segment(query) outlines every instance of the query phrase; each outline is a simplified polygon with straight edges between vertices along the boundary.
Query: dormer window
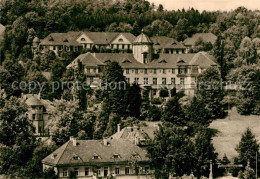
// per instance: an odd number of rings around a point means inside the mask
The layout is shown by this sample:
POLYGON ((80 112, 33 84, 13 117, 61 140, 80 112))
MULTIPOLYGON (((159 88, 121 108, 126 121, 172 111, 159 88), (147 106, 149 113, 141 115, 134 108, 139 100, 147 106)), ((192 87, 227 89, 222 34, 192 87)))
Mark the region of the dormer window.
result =
POLYGON ((132 63, 127 59, 126 59, 121 63, 132 63))
POLYGON ((122 42, 123 42, 123 39, 121 38, 117 41, 122 42))
POLYGON ((176 62, 179 63, 184 63, 186 62, 182 59, 180 59, 176 62))
POLYGON ((62 42, 69 42, 68 39, 66 39, 62 42))
POLYGON ((85 38, 81 38, 81 41, 86 41, 86 39, 85 38))
POLYGON ((97 154, 95 153, 92 158, 93 159, 100 159, 101 157, 97 154))
POLYGON ((75 155, 73 156, 73 160, 79 160, 81 158, 79 156, 75 155))
POLYGON ((103 62, 107 63, 111 63, 112 62, 108 59, 103 62))
POLYGON ((159 61, 159 63, 167 63, 167 62, 164 58, 163 60, 159 61))
POLYGON ((114 154, 112 158, 116 159, 121 158, 119 154, 114 154))
POLYGON ((177 43, 175 42, 173 42, 172 45, 177 45, 177 43))
POLYGON ((54 158, 58 155, 54 153, 51 155, 51 159, 56 159, 54 158))
POLYGON ((49 41, 54 41, 53 37, 51 35, 49 38, 49 41))

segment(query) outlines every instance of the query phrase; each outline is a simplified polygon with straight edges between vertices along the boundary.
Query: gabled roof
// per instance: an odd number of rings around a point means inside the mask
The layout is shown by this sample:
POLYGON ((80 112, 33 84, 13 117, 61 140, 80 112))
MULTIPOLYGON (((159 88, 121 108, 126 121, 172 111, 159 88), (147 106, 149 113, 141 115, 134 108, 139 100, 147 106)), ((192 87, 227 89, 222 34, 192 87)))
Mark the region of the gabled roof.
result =
POLYGON ((193 58, 191 60, 189 64, 190 65, 199 66, 203 68, 208 68, 212 66, 217 66, 217 64, 212 60, 213 58, 214 57, 209 55, 205 52, 200 52, 196 54, 195 54, 193 58))
POLYGON ((123 35, 129 42, 133 43, 134 39, 135 41, 136 36, 132 35, 134 34, 128 33, 117 33, 117 35, 112 39, 111 40, 109 43, 113 43, 111 42, 114 41, 118 36, 123 35))
POLYGON ((133 143, 135 143, 135 137, 137 137, 142 140, 142 139, 145 140, 149 139, 153 140, 155 135, 154 136, 154 132, 158 129, 155 127, 140 127, 134 126, 132 127, 127 127, 123 128, 120 132, 118 132, 111 136, 111 138, 116 139, 122 139, 127 140, 133 143))
POLYGON ((217 38, 218 37, 211 33, 197 33, 195 34, 190 38, 185 39, 184 42, 185 45, 194 46, 198 39, 200 38, 205 42, 209 42, 213 44, 214 44, 217 38))
POLYGON ((186 48, 183 44, 172 38, 164 36, 157 36, 155 37, 151 37, 152 42, 153 40, 154 46, 153 44, 154 49, 161 49, 165 48, 172 49, 186 49, 186 48))
POLYGON ((74 46, 78 46, 81 44, 77 42, 76 39, 80 34, 82 32, 69 32, 67 33, 52 33, 47 36, 47 37, 42 40, 40 44, 43 45, 57 45, 74 46))
POLYGON ((82 54, 77 57, 74 61, 67 66, 67 68, 69 68, 77 66, 79 60, 83 65, 91 67, 96 67, 100 65, 105 65, 104 63, 99 60, 99 59, 94 56, 96 55, 91 53, 87 52, 89 53, 82 54))
POLYGON ((67 142, 51 154, 42 160, 42 163, 53 165, 72 165, 70 164, 77 165, 87 164, 100 163, 109 163, 128 162, 133 160, 133 153, 135 153, 139 156, 135 159, 139 162, 147 162, 150 160, 146 156, 146 152, 139 147, 133 144, 128 141, 120 139, 119 140, 113 139, 108 141, 108 145, 104 145, 103 140, 77 140, 77 145, 75 146, 73 145, 73 141, 71 140, 67 142), (78 156, 80 160, 73 160, 73 156, 78 156), (99 157, 97 160, 92 157, 97 154, 99 157), (112 157, 116 154, 120 156, 119 158, 112 157))
POLYGON ((95 43, 93 44, 101 45, 105 45, 110 43, 112 39, 114 39, 118 34, 119 33, 111 32, 82 32, 86 35, 95 43))

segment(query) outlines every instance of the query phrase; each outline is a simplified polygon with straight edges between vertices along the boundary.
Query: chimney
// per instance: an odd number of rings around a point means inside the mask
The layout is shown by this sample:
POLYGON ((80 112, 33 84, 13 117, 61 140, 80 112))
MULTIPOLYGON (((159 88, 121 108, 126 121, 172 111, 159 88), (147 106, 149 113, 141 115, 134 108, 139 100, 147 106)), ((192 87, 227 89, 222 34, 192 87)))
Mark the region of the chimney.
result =
POLYGON ((71 139, 69 140, 73 142, 73 146, 77 146, 77 141, 75 137, 71 136, 70 138, 71 139))
POLYGON ((117 124, 117 133, 119 133, 121 129, 120 128, 120 124, 117 124))
POLYGON ((106 140, 105 138, 103 139, 104 145, 105 146, 109 145, 108 144, 107 138, 106 140))

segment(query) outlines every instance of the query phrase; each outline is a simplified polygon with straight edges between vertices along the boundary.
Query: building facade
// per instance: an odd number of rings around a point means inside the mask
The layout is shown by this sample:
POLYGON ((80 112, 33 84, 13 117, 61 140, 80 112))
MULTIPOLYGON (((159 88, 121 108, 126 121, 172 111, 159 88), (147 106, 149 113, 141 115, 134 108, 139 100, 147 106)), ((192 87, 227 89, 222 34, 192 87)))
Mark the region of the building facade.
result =
POLYGON ((196 86, 197 76, 204 70, 213 66, 217 67, 214 57, 205 52, 193 53, 178 53, 180 54, 164 53, 156 54, 154 48, 154 43, 148 36, 143 33, 133 41, 133 54, 127 53, 86 53, 79 56, 70 64, 66 68, 76 68, 79 60, 85 67, 85 72, 87 76, 87 81, 92 87, 96 87, 100 84, 99 80, 105 66, 114 61, 118 62, 123 69, 126 80, 129 84, 135 83, 139 84, 143 88, 151 89, 151 97, 158 97, 160 88, 166 88, 170 89, 175 88, 178 90, 182 90, 188 95, 192 95, 196 86))
POLYGON ((72 136, 70 140, 44 159, 42 161, 43 165, 43 169, 53 168, 60 178, 69 178, 69 173, 73 172, 77 178, 87 179, 88 178, 107 178, 113 176, 113 178, 121 178, 130 179, 141 178, 139 179, 151 178, 152 168, 151 170, 149 160, 146 156, 146 151, 135 145, 130 143, 126 140, 118 139, 90 140, 77 140, 74 138, 72 136))

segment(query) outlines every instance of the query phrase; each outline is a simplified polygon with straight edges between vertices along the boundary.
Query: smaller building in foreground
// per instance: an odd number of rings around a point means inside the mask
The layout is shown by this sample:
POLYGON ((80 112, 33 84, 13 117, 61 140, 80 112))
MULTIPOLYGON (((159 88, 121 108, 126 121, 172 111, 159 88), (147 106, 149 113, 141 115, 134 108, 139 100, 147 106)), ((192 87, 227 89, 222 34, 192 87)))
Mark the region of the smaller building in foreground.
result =
POLYGON ((43 165, 43 169, 53 167, 59 178, 69 178, 69 173, 73 172, 79 178, 105 178, 113 176, 113 178, 125 178, 129 179, 133 178, 151 178, 151 171, 150 164, 149 160, 146 155, 146 151, 142 149, 136 145, 131 143, 127 140, 118 139, 90 140, 77 140, 71 136, 71 139, 51 154, 42 160, 43 165))

